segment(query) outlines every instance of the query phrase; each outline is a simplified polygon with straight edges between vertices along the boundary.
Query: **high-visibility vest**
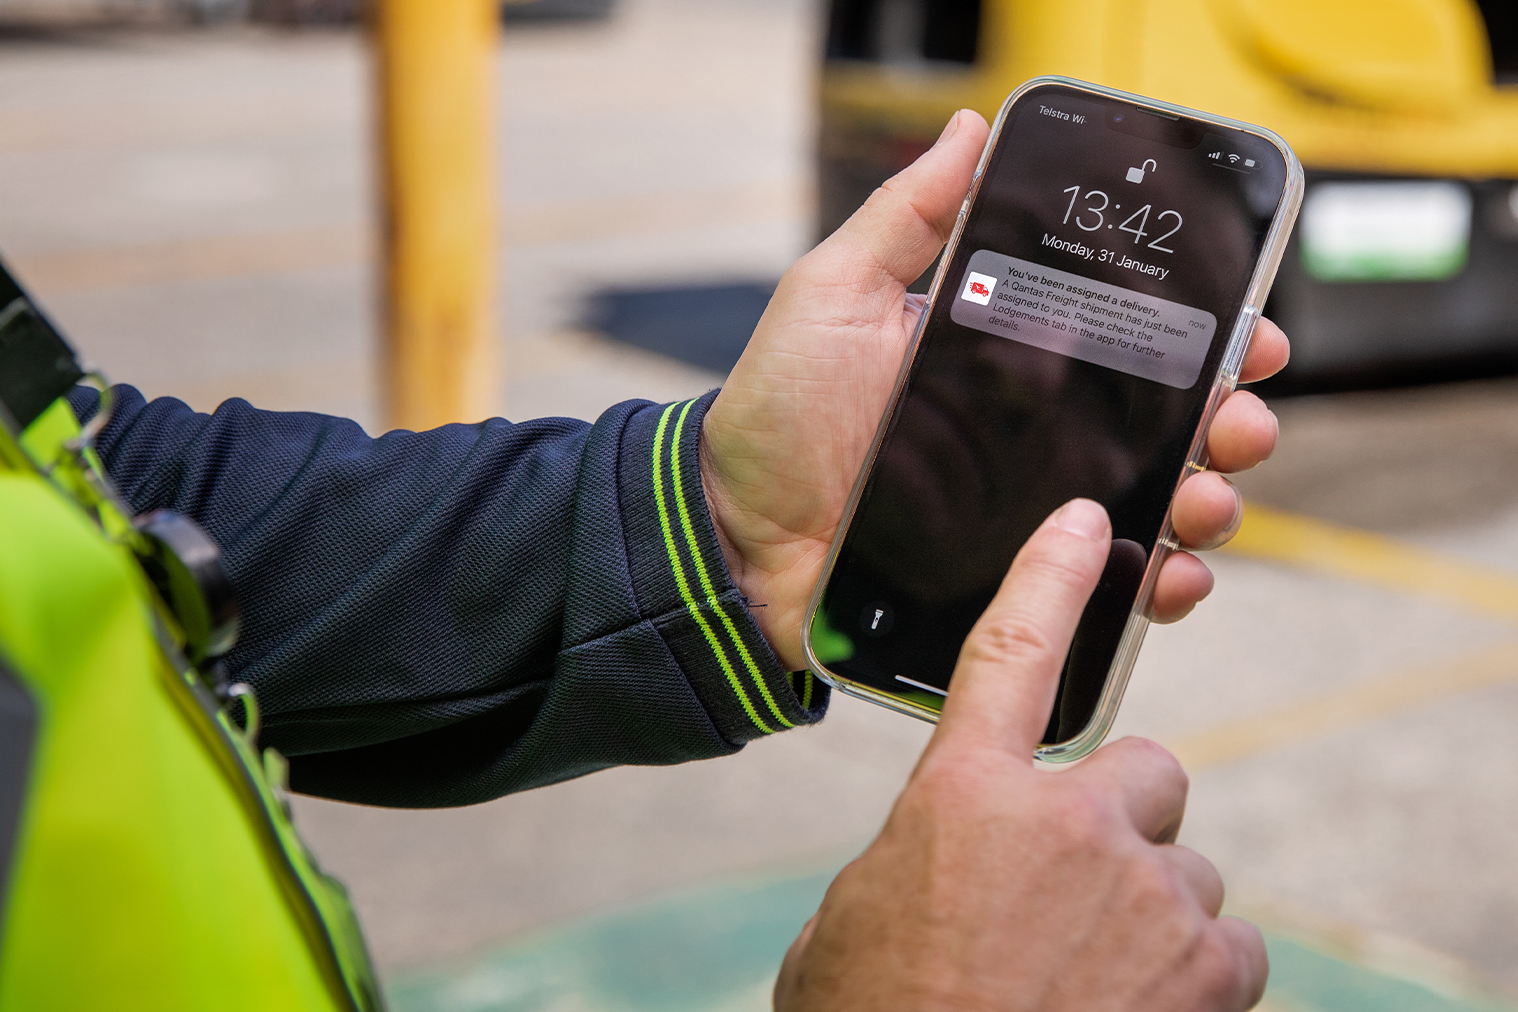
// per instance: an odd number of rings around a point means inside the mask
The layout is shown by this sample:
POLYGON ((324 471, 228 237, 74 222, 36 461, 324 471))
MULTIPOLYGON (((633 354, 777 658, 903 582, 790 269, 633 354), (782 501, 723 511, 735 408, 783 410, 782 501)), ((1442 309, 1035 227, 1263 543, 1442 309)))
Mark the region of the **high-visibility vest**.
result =
POLYGON ((195 579, 218 570, 207 539, 181 517, 134 524, 114 493, 62 393, 81 377, 71 352, 0 267, 0 914, 0 1012, 132 1009, 369 1012, 383 1005, 343 886, 320 872, 292 826, 284 793, 286 763, 275 751, 258 749, 256 707, 245 687, 220 684, 212 657, 229 633, 195 579), (172 532, 189 533, 190 559, 172 532))

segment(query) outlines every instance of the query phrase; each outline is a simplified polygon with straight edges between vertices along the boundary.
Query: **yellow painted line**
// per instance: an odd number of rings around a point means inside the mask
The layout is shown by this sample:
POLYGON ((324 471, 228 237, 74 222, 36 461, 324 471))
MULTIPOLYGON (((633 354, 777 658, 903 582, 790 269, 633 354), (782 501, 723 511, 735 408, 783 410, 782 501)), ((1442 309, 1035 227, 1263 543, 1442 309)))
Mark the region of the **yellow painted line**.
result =
POLYGON ((1420 596, 1431 597, 1493 617, 1518 620, 1518 575, 1469 563, 1382 536, 1249 503, 1240 531, 1223 551, 1276 562, 1340 578, 1364 582, 1420 596))
POLYGON ((1194 771, 1242 759, 1316 736, 1417 707, 1452 695, 1518 681, 1518 641, 1509 641, 1451 660, 1416 668, 1391 677, 1358 683, 1293 704, 1278 711, 1217 726, 1166 744, 1187 769, 1194 771))

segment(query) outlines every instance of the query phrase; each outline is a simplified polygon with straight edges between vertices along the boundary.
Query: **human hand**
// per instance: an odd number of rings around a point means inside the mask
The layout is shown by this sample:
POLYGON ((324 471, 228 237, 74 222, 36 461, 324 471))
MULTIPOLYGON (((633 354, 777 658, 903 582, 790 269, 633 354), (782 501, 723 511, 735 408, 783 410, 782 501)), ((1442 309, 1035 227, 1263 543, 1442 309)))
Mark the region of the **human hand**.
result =
MULTIPOLYGON (((984 119, 968 109, 954 115, 935 147, 876 191, 845 225, 786 272, 739 363, 703 421, 702 472, 709 507, 733 580, 749 599, 766 605, 753 614, 783 663, 793 670, 806 666, 800 636, 804 613, 852 487, 881 417, 925 300, 905 290, 938 255, 952 229, 989 131, 984 119)), ((1172 523, 1182 544, 1195 549, 1215 548, 1232 537, 1242 518, 1241 499, 1222 473, 1249 469, 1271 455, 1277 431, 1275 418, 1259 398, 1239 391, 1224 401, 1207 437, 1212 469, 1184 481, 1173 504, 1172 523)), ((1153 596, 1153 618, 1172 622, 1188 613, 1212 588, 1212 574, 1195 556, 1179 551, 1165 560, 1153 596)), ((1243 364, 1242 381, 1262 379, 1283 367, 1290 351, 1285 336, 1272 322, 1261 320, 1243 364)))
POLYGON ((963 646, 940 723, 876 841, 834 880, 819 910, 786 955, 774 992, 777 1012, 952 1009, 961 1012, 1060 1010, 1146 1012, 1230 1012, 1254 1006, 1263 992, 1268 964, 1259 931, 1242 920, 1218 917, 1224 887, 1214 867, 1197 853, 1173 843, 1183 814, 1188 779, 1173 756, 1152 742, 1129 738, 1107 745, 1077 766, 1056 772, 1036 768, 1031 756, 1042 735, 1074 629, 1106 561, 1112 530, 1099 504, 1075 499, 1046 521, 1020 551, 999 591, 963 646))

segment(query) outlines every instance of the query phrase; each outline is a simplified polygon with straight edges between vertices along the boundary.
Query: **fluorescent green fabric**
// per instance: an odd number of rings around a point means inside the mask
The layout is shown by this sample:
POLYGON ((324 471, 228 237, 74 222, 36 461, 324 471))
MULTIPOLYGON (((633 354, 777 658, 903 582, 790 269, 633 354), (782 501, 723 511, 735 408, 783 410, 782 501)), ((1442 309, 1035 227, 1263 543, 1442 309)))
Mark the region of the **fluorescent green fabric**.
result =
MULTIPOLYGON (((6 432, 0 430, 0 652, 36 697, 41 717, 0 935, 0 1012, 59 1010, 330 1010, 377 1006, 360 939, 336 884, 319 876, 300 846, 266 780, 245 767, 261 764, 201 687, 175 669, 177 652, 158 638, 174 636, 129 549, 103 533, 98 512, 73 500, 85 468, 69 475, 66 461, 49 481, 27 464, 6 432), (349 953, 342 964, 332 950, 349 953)), ((43 416, 26 436, 34 459, 61 434, 44 431, 59 420, 43 416)))

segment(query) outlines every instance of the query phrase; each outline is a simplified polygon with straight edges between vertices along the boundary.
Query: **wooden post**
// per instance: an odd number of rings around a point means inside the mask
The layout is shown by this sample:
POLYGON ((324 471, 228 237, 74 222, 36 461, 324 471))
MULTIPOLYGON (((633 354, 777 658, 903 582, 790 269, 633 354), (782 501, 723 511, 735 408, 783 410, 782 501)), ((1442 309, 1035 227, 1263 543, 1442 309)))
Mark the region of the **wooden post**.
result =
POLYGON ((493 93, 499 19, 498 0, 376 0, 375 25, 379 97, 380 182, 383 201, 383 408, 387 425, 415 429, 488 417, 494 410, 498 385, 494 301, 496 248, 493 93))

